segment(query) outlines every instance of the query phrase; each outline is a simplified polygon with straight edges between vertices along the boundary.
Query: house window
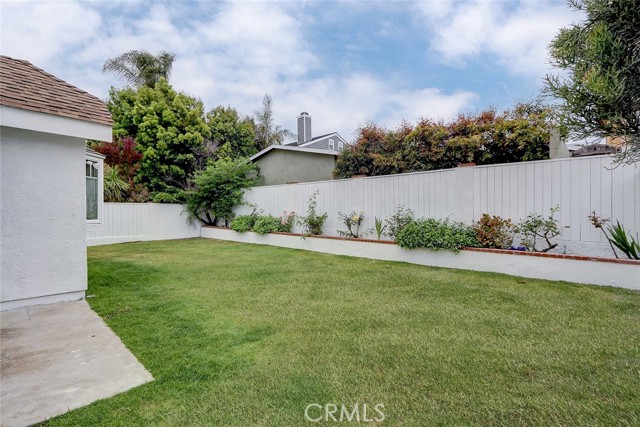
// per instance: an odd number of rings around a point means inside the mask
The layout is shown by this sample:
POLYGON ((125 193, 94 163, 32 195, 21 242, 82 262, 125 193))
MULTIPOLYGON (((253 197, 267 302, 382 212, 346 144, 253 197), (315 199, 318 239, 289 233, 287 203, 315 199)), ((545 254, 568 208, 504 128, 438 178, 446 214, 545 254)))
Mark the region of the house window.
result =
POLYGON ((334 148, 335 146, 334 139, 329 139, 329 149, 333 150, 336 148, 334 148))
POLYGON ((86 173, 86 220, 98 220, 99 204, 99 166, 98 162, 87 160, 85 165, 86 173))
POLYGON ((342 140, 341 142, 340 140, 338 143, 338 151, 342 151, 344 147, 343 144, 342 140))

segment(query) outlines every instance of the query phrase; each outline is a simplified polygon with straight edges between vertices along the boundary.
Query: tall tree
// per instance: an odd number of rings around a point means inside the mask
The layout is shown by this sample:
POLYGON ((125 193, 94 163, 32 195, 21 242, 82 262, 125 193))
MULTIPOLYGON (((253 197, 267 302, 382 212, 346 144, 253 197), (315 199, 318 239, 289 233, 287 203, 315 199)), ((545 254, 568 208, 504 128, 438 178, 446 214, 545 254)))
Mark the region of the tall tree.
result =
POLYGON ((253 120, 247 117, 241 117, 237 110, 231 107, 218 106, 209 112, 206 117, 207 123, 211 132, 211 140, 218 153, 217 157, 229 157, 233 159, 241 157, 249 157, 257 152, 255 141, 255 134, 253 120))
POLYGON ((255 137, 257 148, 261 150, 273 144, 282 144, 286 138, 295 137, 295 134, 288 130, 274 123, 273 112, 273 104, 271 95, 265 94, 263 98, 263 107, 261 111, 255 111, 255 137))
POLYGON ((158 55, 154 55, 146 51, 131 50, 116 57, 108 59, 103 66, 103 72, 112 72, 128 83, 136 87, 146 86, 153 87, 162 78, 168 81, 171 71, 175 55, 162 50, 158 55))
POLYGON ((111 87, 108 107, 114 119, 114 136, 131 136, 135 139, 143 155, 138 175, 139 181, 147 186, 152 193, 153 201, 174 202, 182 201, 186 198, 185 190, 191 189, 193 174, 198 168, 198 157, 202 152, 205 139, 210 137, 210 131, 204 119, 204 108, 201 101, 180 92, 176 92, 162 77, 154 87, 143 86, 137 92, 130 88, 119 90, 111 87))
POLYGON ((570 7, 585 13, 585 20, 568 28, 563 28, 549 46, 552 63, 564 72, 560 75, 549 75, 546 79, 546 93, 560 100, 558 111, 563 122, 574 136, 583 137, 591 135, 621 137, 627 141, 627 149, 620 154, 617 161, 632 163, 640 160, 640 8, 638 0, 569 0, 570 7))

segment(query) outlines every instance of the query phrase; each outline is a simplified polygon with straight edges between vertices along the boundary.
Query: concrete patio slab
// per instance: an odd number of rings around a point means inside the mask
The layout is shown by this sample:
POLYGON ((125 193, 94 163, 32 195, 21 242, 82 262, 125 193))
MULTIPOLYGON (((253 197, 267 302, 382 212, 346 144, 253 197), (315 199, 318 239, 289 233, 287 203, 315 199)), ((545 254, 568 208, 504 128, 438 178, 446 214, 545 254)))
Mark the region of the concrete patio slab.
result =
POLYGON ((1 312, 0 319, 1 372, 0 377, 0 425, 5 426, 27 426, 89 404, 97 400, 107 398, 153 380, 151 375, 96 313, 92 311, 86 301, 75 301, 1 312))

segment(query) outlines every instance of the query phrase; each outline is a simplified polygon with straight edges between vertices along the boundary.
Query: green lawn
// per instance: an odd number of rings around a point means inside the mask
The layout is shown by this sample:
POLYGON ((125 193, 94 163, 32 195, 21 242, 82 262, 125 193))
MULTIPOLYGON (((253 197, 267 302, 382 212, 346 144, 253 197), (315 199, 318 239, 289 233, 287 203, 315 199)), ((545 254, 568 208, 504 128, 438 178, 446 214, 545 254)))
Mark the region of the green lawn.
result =
MULTIPOLYGON (((280 248, 200 239, 126 244, 89 248, 89 302, 153 375, 156 381, 49 421, 48 425, 187 426, 294 426, 322 424, 305 421, 304 410, 311 403, 352 406, 367 404, 371 418, 374 404, 384 404, 385 425, 420 426, 452 425, 551 426, 640 425, 640 293, 616 289, 336 256, 280 248)), ((314 407, 310 414, 315 417, 321 413, 314 407)))

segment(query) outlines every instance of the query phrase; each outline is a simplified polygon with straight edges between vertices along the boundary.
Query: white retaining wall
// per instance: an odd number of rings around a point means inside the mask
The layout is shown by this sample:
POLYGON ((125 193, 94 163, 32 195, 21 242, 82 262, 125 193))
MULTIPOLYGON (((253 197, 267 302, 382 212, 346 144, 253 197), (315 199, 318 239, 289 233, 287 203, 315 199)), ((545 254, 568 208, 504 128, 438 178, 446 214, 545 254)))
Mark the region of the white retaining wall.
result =
MULTIPOLYGON (((257 204, 266 214, 279 215, 285 210, 305 214, 309 196, 318 189, 318 213, 328 212, 329 216, 325 226, 325 234, 336 235, 336 230, 344 227, 339 223, 338 212, 364 211, 365 217, 364 228, 373 228, 375 217, 388 218, 399 204, 413 210, 416 217, 448 218, 469 223, 476 220, 484 213, 503 216, 517 222, 533 212, 548 215, 550 207, 559 206, 561 211, 556 215, 563 231, 557 252, 612 257, 611 249, 599 231, 593 228, 587 217, 592 210, 605 217, 619 220, 634 236, 640 232, 640 167, 630 166, 613 167, 609 156, 588 157, 485 166, 465 167, 446 170, 306 183, 255 187, 245 193, 245 201, 257 204)), ((238 213, 247 213, 250 209, 245 206, 238 208, 238 213)))
POLYGON ((104 203, 101 223, 87 223, 87 246, 137 241, 159 240, 187 238, 200 236, 200 223, 190 224, 187 220, 187 215, 183 205, 175 204, 140 203, 104 203))
POLYGON ((252 232, 239 233, 229 229, 202 227, 202 237, 238 242, 270 245, 333 254, 392 261, 401 261, 421 265, 500 273, 531 278, 566 281, 578 283, 621 287, 640 291, 640 263, 633 264, 574 259, 557 255, 553 257, 483 251, 461 251, 457 253, 449 251, 435 251, 424 249, 405 250, 397 245, 355 240, 328 239, 309 237, 303 239, 299 236, 279 234, 262 235, 252 232))

